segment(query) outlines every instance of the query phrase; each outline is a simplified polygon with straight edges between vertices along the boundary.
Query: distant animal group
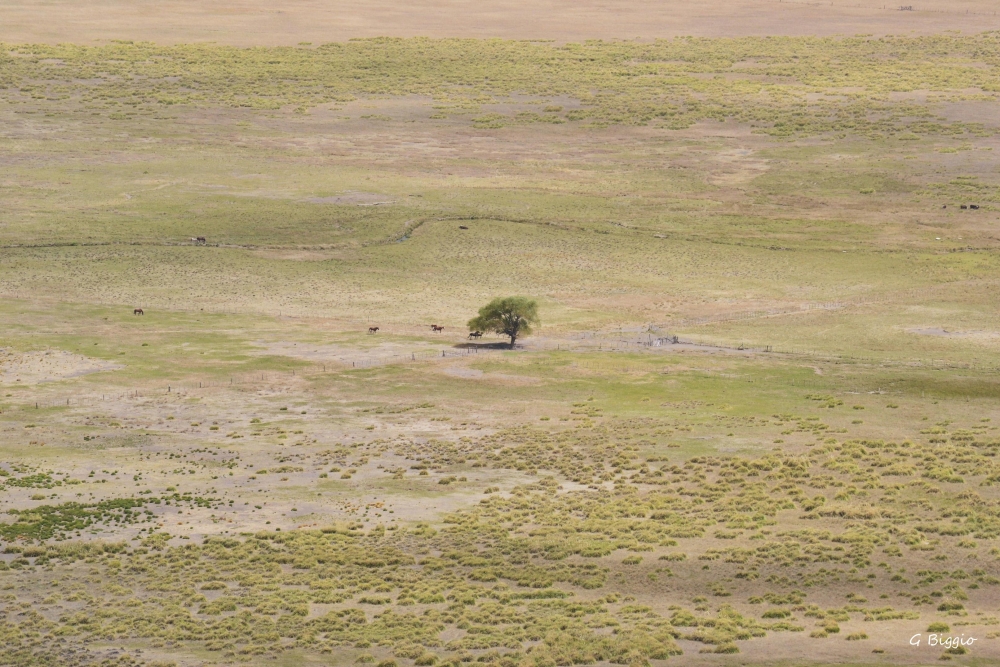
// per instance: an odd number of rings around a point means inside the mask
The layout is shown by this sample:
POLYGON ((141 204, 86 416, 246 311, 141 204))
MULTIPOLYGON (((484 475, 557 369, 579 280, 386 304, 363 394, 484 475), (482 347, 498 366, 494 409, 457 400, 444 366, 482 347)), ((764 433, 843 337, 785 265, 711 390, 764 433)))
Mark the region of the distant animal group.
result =
MULTIPOLYGON (((473 331, 467 336, 471 339, 480 339, 484 334, 480 331, 473 331)), ((434 324, 430 325, 433 332, 440 333, 444 331, 445 327, 441 325, 434 324)), ((371 326, 368 330, 368 334, 375 334, 381 329, 377 326, 371 326)), ((142 314, 141 310, 137 310, 137 314, 142 314)))
POLYGON ((197 237, 192 237, 191 236, 190 241, 200 244, 204 244, 207 242, 205 237, 201 236, 197 237))
MULTIPOLYGON (((965 210, 969 209, 970 210, 979 210, 980 206, 976 204, 962 204, 959 209, 965 210)), ((943 205, 942 208, 945 209, 947 208, 947 205, 943 205)))
MULTIPOLYGON (((473 331, 467 336, 471 339, 478 339, 482 337, 482 332, 478 331, 473 331)), ((431 326, 432 331, 436 333, 440 333, 444 331, 444 326, 433 324, 431 326)))

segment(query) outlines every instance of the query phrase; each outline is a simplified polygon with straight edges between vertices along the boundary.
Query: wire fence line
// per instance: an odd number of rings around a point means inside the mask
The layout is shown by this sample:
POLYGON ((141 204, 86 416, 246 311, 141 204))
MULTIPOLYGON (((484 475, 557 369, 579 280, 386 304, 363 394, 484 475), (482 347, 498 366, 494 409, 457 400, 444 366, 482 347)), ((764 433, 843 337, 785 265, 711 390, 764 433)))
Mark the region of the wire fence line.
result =
MULTIPOLYGON (((788 345, 781 345, 708 342, 690 339, 678 330, 709 324, 836 309, 899 301, 915 296, 925 296, 931 288, 916 288, 846 300, 739 311, 678 320, 670 323, 636 326, 611 330, 581 332, 561 339, 532 338, 527 344, 518 344, 513 353, 536 351, 563 351, 569 353, 662 353, 681 350, 780 356, 804 361, 867 364, 888 367, 987 371, 998 372, 1000 367, 975 361, 963 362, 929 359, 901 359, 832 352, 788 345)), ((51 399, 37 403, 38 408, 119 400, 143 399, 170 394, 228 387, 247 387, 287 381, 297 377, 312 378, 326 373, 369 369, 395 364, 453 360, 511 353, 499 345, 441 340, 447 347, 367 355, 363 353, 324 360, 312 360, 309 369, 277 370, 239 373, 222 379, 165 383, 161 386, 149 386, 85 397, 51 399)), ((608 370, 650 370, 648 364, 612 362, 608 370)), ((207 306, 200 311, 224 314, 258 314, 228 306, 216 308, 207 306)), ((428 324, 399 325, 400 333, 427 333, 428 324)), ((955 288, 955 283, 935 286, 939 289, 955 288)), ((181 312, 194 313, 189 307, 181 312)), ((398 326, 392 325, 394 334, 398 326)), ((122 306, 117 302, 109 305, 122 306)))
POLYGON ((563 342, 539 341, 517 346, 512 350, 495 347, 472 347, 438 350, 425 350, 389 355, 317 362, 309 369, 269 370, 235 374, 223 379, 175 382, 154 386, 48 399, 40 398, 32 402, 35 409, 88 406, 95 407, 108 402, 136 401, 188 395, 207 390, 234 389, 259 390, 280 384, 285 385, 297 378, 308 380, 320 379, 326 374, 368 369, 397 364, 443 361, 543 351, 603 355, 599 358, 590 357, 572 360, 570 367, 607 372, 663 372, 652 361, 663 358, 663 353, 678 350, 757 355, 801 361, 862 364, 891 368, 926 368, 936 370, 972 370, 984 372, 1000 372, 1000 366, 972 362, 890 359, 784 347, 708 344, 672 336, 638 340, 612 340, 589 344, 567 344, 563 342))

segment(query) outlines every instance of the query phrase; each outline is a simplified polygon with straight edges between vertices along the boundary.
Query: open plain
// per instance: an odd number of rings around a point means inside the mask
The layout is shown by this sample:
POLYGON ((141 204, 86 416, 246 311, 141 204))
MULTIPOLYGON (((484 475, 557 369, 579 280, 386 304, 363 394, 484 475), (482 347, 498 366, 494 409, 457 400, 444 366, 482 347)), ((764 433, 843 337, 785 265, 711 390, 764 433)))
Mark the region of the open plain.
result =
POLYGON ((991 1, 931 1, 908 10, 867 2, 460 3, 64 2, 0 2, 0 628, 0 666, 327 665, 525 667, 584 665, 988 665, 1000 663, 1000 105, 1000 20, 991 1), (471 340, 466 323, 489 299, 509 294, 537 299, 542 326, 509 350, 498 335, 471 340))

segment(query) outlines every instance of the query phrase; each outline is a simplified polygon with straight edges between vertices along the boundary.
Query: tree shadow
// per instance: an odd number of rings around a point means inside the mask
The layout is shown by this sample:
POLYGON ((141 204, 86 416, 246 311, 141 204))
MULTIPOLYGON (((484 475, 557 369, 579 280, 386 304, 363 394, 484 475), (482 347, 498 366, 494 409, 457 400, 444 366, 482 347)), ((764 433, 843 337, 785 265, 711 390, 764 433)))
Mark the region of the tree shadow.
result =
MULTIPOLYGON (((474 350, 478 349, 489 350, 509 350, 510 346, 508 342, 479 343, 468 342, 466 343, 458 343, 452 347, 459 349, 474 350)), ((521 345, 515 345, 515 349, 521 348, 521 345)))

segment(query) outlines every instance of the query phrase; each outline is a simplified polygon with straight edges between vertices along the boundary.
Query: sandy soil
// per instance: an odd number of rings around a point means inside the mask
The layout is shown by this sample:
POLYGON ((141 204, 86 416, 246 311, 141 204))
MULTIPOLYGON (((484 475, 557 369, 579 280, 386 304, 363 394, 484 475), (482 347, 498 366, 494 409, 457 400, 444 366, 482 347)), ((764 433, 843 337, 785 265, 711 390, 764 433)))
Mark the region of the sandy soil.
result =
POLYGON ((360 192, 348 192, 341 195, 325 197, 316 197, 306 200, 312 203, 321 204, 349 205, 368 206, 384 205, 392 203, 392 199, 380 194, 360 192))
POLYGON ((435 346, 403 345, 391 342, 380 343, 371 347, 347 346, 328 344, 312 344, 281 341, 260 344, 268 355, 279 355, 316 363, 333 363, 349 365, 353 362, 370 362, 377 360, 386 363, 413 360, 416 356, 425 357, 435 355, 442 348, 435 346))
POLYGON ((951 338, 969 338, 971 337, 985 339, 994 338, 998 335, 994 332, 980 331, 959 331, 946 329, 939 327, 924 327, 920 328, 908 328, 906 332, 920 335, 951 338))
POLYGON ((59 350, 34 352, 21 354, 0 350, 0 384, 20 384, 25 385, 56 381, 104 371, 119 369, 124 366, 59 350))
POLYGON ((1000 28, 996 2, 989 0, 926 0, 914 5, 915 11, 898 11, 899 3, 884 3, 877 0, 820 2, 765 0, 663 0, 659 2, 583 0, 544 0, 529 3, 516 0, 499 0, 487 3, 464 0, 415 0, 407 3, 389 0, 287 0, 278 4, 264 0, 229 0, 225 1, 173 0, 151 3, 134 0, 92 0, 84 3, 65 0, 1 0, 0 5, 0 42, 66 42, 91 43, 95 40, 132 39, 166 43, 208 41, 238 45, 291 45, 306 41, 317 43, 375 36, 488 37, 550 39, 561 40, 659 38, 688 35, 699 36, 881 34, 928 34, 951 30, 978 32, 1000 28))
POLYGON ((456 365, 447 367, 442 371, 447 375, 460 378, 492 382, 500 384, 523 385, 531 385, 542 384, 537 378, 525 377, 501 373, 487 373, 480 370, 464 366, 456 365))

